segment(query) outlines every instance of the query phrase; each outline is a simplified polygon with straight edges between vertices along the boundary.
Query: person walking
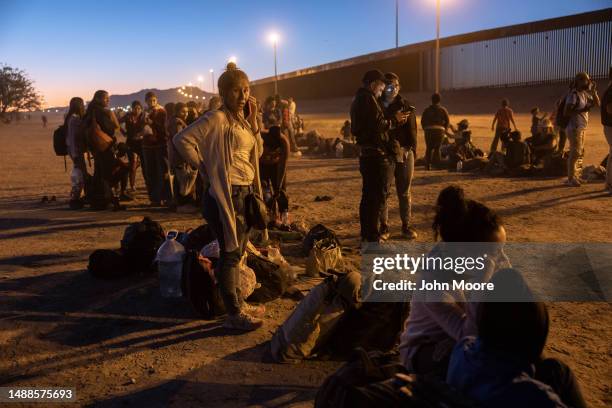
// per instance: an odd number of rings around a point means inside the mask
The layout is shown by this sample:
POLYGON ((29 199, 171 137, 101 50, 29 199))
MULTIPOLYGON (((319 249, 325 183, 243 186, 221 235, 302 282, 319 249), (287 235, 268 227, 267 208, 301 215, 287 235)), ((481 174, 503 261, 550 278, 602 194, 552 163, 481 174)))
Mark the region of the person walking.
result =
POLYGON ((425 109, 421 117, 421 125, 425 132, 426 151, 425 155, 426 169, 431 170, 432 164, 437 165, 441 162, 440 153, 440 147, 450 123, 449 116, 447 110, 440 104, 441 100, 440 94, 436 93, 431 96, 432 104, 425 109))

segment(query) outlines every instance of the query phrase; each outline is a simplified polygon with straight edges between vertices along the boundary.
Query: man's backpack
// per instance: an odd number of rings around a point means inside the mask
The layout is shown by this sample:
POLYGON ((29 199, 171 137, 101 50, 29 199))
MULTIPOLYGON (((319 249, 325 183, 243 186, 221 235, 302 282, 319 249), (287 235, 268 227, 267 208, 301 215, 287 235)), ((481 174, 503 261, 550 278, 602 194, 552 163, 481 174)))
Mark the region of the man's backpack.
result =
POLYGON ((565 109, 567 97, 571 94, 569 93, 563 96, 557 107, 555 118, 555 124, 561 128, 561 129, 565 129, 569 124, 570 116, 565 115, 565 109))
POLYGON ((67 128, 63 123, 54 131, 53 136, 53 145, 54 151, 57 156, 66 156, 68 153, 68 148, 66 138, 67 128))
POLYGON ((121 248, 126 258, 126 260, 130 268, 140 273, 149 273, 155 270, 153 263, 158 249, 165 239, 165 234, 160 224, 152 220, 148 217, 144 217, 142 221, 130 224, 126 229, 123 237, 121 241, 121 248))

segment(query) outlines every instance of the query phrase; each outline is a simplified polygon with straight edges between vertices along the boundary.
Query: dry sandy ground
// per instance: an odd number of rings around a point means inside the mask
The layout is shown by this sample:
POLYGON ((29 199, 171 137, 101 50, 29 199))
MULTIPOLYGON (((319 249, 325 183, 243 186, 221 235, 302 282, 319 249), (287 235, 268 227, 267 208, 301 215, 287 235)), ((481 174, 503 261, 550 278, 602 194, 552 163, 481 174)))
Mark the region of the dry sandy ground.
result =
MULTIPOLYGON (((168 227, 183 229, 201 224, 199 217, 147 210, 142 188, 135 203, 125 212, 68 211, 66 201, 70 183, 61 158, 52 156, 51 131, 61 118, 52 116, 50 128, 42 130, 38 117, 20 125, 0 126, 0 370, 0 386, 59 386, 76 387, 79 405, 112 406, 270 406, 310 406, 319 383, 339 365, 333 362, 307 362, 296 365, 262 364, 261 357, 270 335, 294 306, 294 301, 282 299, 269 304, 265 328, 250 334, 234 335, 220 328, 219 322, 197 320, 184 303, 161 300, 154 279, 129 279, 112 282, 94 281, 85 271, 88 256, 96 248, 116 248, 125 226, 147 214, 168 227), (40 205, 42 195, 58 195, 58 204, 40 205)), ((413 189, 413 214, 420 241, 431 241, 432 206, 439 190, 450 183, 462 185, 471 197, 486 202, 503 216, 509 240, 543 242, 611 242, 612 197, 603 194, 601 182, 573 189, 562 186, 562 179, 497 179, 439 171, 426 172, 418 168, 413 189)), ((360 181, 356 159, 330 159, 302 158, 290 162, 288 181, 293 205, 292 218, 304 218, 310 224, 321 222, 336 230, 347 249, 346 256, 356 262, 360 181), (323 193, 334 197, 333 201, 317 203, 312 200, 323 193)), ((612 315, 609 303, 551 303, 552 326, 547 353, 564 360, 574 368, 590 406, 600 407, 610 406, 612 315)), ((586 164, 600 162, 606 149, 600 126, 593 125, 587 134, 586 164)), ((329 136, 335 136, 345 116, 341 115, 306 116, 308 128, 316 128, 329 136)), ((490 116, 467 115, 473 125, 476 145, 488 146, 490 116)), ((283 252, 292 263, 303 265, 295 246, 283 245, 283 252)), ((396 198, 391 203, 394 233, 399 232, 396 198)), ((519 128, 528 130, 529 116, 520 114, 519 128)))

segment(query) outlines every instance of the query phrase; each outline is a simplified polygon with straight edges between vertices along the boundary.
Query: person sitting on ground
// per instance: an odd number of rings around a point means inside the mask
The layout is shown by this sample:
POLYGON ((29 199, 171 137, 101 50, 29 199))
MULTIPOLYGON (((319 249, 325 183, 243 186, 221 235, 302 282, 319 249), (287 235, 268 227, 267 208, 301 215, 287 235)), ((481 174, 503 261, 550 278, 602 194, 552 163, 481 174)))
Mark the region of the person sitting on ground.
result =
POLYGON ((514 131, 510 133, 510 141, 507 146, 504 164, 507 169, 514 169, 524 165, 531 165, 531 153, 528 144, 521 140, 521 131, 514 131))
POLYGON ((453 170, 457 169, 457 163, 462 162, 461 167, 462 171, 469 171, 482 168, 487 164, 487 160, 484 157, 482 150, 478 149, 471 141, 471 130, 464 130, 461 139, 453 145, 449 151, 449 163, 448 161, 449 170, 453 170))
POLYGON ((273 222, 275 227, 285 227, 289 226, 289 203, 286 191, 286 172, 287 162, 290 152, 289 141, 278 126, 274 126, 267 132, 262 133, 263 143, 263 153, 260 159, 260 177, 263 186, 265 183, 264 191, 268 192, 269 196, 264 198, 268 207, 273 215, 273 222))
POLYGON ((222 299, 228 314, 224 324, 225 328, 248 331, 261 327, 263 322, 260 318, 265 314, 264 306, 253 306, 246 303, 237 290, 240 272, 240 262, 245 252, 250 229, 246 222, 245 198, 253 192, 261 197, 261 187, 259 177, 259 154, 263 151, 255 97, 250 96, 249 80, 247 74, 232 64, 228 64, 227 69, 218 79, 218 89, 223 102, 221 109, 209 112, 175 136, 173 142, 179 154, 192 166, 199 169, 206 189, 203 195, 203 213, 204 217, 213 230, 219 242, 220 250, 219 266, 216 273, 222 299), (249 104, 249 117, 244 116, 244 107, 249 104))
POLYGON ((506 292, 522 300, 518 302, 499 302, 492 298, 495 294, 486 294, 484 300, 477 307, 477 337, 469 336, 457 343, 451 355, 446 382, 467 397, 487 407, 504 408, 524 407, 579 408, 586 407, 579 385, 570 368, 558 359, 542 357, 549 330, 549 317, 546 305, 540 302, 526 301, 534 298, 521 274, 512 269, 504 269, 497 272, 490 281, 495 284, 495 288, 503 287, 506 292))
MULTIPOLYGON (((410 312, 401 337, 399 349, 401 361, 408 371, 418 374, 432 374, 445 379, 451 351, 455 343, 466 336, 475 334, 475 303, 467 303, 468 299, 464 292, 460 290, 445 291, 433 299, 424 299, 414 296, 410 304, 410 312)), ((490 242, 501 248, 506 240, 506 233, 502 222, 495 212, 483 204, 465 197, 463 189, 457 186, 449 186, 442 190, 437 198, 435 215, 432 226, 435 238, 441 237, 442 241, 438 243, 428 256, 433 257, 440 256, 448 242, 490 242)), ((488 257, 483 275, 477 279, 481 282, 487 282, 498 267, 508 267, 509 263, 499 248, 497 255, 488 257)), ((439 276, 440 271, 422 271, 423 277, 432 274, 439 276)))
POLYGON ((440 155, 440 147, 444 137, 449 127, 450 123, 448 112, 444 107, 440 105, 441 99, 440 94, 436 93, 431 96, 432 104, 425 109, 421 117, 421 124, 425 132, 426 150, 425 157, 426 169, 431 170, 432 165, 439 165, 441 160, 440 155))
MULTIPOLYGON (((495 133, 493 141, 491 145, 489 156, 490 156, 497 151, 498 142, 504 134, 508 134, 511 130, 510 125, 511 123, 515 131, 517 130, 513 115, 513 110, 509 106, 509 100, 504 98, 501 102, 501 107, 496 113, 491 126, 491 130, 495 130, 495 133)), ((504 149, 504 144, 502 140, 502 152, 504 149)))
POLYGON ((530 126, 531 137, 535 136, 537 134, 540 121, 542 118, 540 115, 540 111, 539 107, 534 107, 530 110, 531 116, 531 128, 530 126))
POLYGON ((556 139, 551 121, 545 117, 540 120, 538 125, 538 129, 534 136, 525 140, 525 142, 529 145, 532 155, 531 161, 533 165, 537 165, 545 157, 555 152, 556 148, 556 139))

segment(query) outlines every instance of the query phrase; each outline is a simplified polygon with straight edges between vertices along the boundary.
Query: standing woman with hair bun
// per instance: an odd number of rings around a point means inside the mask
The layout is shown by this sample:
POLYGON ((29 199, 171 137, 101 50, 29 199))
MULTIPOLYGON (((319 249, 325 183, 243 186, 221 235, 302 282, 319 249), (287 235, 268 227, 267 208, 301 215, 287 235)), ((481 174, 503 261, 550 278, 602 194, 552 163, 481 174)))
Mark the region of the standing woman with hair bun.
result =
POLYGON ((204 184, 203 207, 203 216, 216 234, 221 251, 216 273, 222 297, 228 316, 224 324, 225 328, 248 331, 258 329, 264 323, 260 318, 265 312, 265 307, 249 305, 242 299, 238 286, 240 261, 245 251, 249 233, 245 217, 245 198, 248 194, 260 189, 259 180, 258 160, 263 148, 257 116, 258 112, 255 98, 250 96, 249 77, 233 63, 229 63, 225 72, 219 77, 218 87, 223 103, 220 109, 208 112, 174 137, 173 142, 178 153, 191 165, 200 170, 204 184))

